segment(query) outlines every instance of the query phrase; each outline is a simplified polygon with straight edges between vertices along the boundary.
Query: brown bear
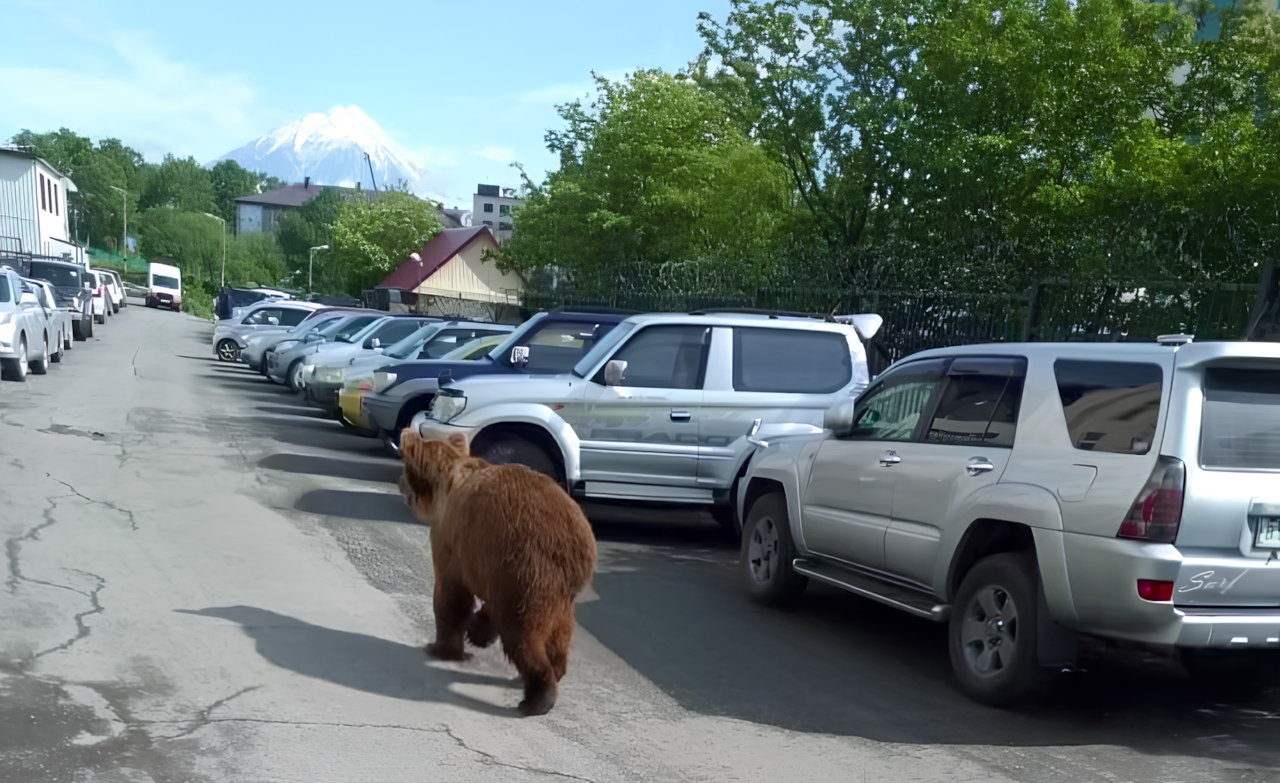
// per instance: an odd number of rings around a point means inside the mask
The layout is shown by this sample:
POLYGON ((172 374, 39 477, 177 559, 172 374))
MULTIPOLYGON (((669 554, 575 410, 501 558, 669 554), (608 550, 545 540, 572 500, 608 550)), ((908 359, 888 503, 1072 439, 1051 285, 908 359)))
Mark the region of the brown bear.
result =
POLYGON ((556 702, 559 681, 565 674, 574 625, 574 598, 592 579, 597 553, 593 532, 581 509, 552 478, 519 464, 495 465, 468 454, 466 440, 460 433, 446 440, 425 440, 413 429, 405 429, 400 437, 404 469, 399 486, 416 518, 429 525, 435 578, 434 607, 437 640, 425 648, 429 655, 448 660, 465 660, 464 636, 480 648, 500 637, 505 654, 524 679, 524 697, 518 708, 525 715, 546 714, 556 702))

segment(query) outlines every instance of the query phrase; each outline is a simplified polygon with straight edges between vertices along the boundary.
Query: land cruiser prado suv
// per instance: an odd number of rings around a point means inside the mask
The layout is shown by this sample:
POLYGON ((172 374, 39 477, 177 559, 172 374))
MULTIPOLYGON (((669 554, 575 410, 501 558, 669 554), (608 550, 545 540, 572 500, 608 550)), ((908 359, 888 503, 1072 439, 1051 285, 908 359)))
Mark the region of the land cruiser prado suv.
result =
POLYGON ((796 599, 810 579, 830 584, 948 626, 953 670, 965 692, 986 703, 1006 704, 1032 697, 1074 658, 1080 635, 1133 642, 1179 654, 1192 675, 1228 669, 1240 672, 1275 665, 1272 651, 1280 650, 1280 345, 1263 343, 1192 343, 1184 336, 1168 336, 1158 344, 1007 344, 959 347, 922 352, 892 366, 822 432, 763 438, 736 496, 744 523, 740 566, 746 590, 762 603, 781 604, 796 599))

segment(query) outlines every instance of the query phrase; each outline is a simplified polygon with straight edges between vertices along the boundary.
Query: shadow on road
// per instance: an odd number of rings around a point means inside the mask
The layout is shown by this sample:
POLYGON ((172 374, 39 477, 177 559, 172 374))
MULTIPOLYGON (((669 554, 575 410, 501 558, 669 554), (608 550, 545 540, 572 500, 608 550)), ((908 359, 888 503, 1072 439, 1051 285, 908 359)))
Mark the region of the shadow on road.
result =
POLYGON ((463 683, 520 687, 517 680, 433 667, 422 649, 368 635, 326 628, 267 610, 244 605, 177 611, 185 614, 224 619, 238 624, 255 643, 257 652, 269 662, 282 668, 348 688, 392 698, 453 704, 498 717, 519 717, 516 711, 469 698, 449 690, 450 684, 463 683))
POLYGON ((1278 693, 1262 693, 1251 703, 1224 704, 1194 691, 1188 682, 1149 668, 1126 668, 1104 662, 1069 677, 1045 703, 1023 710, 996 710, 971 701, 959 691, 950 668, 945 626, 918 619, 842 592, 812 585, 797 610, 786 612, 754 605, 740 591, 734 566, 605 543, 594 587, 602 600, 578 606, 577 620, 603 643, 689 709, 802 731, 858 736, 885 742, 999 745, 1122 745, 1152 753, 1181 753, 1272 765, 1280 763, 1278 693))
POLYGON ((304 493, 295 504, 296 509, 303 512, 371 521, 382 521, 421 524, 412 514, 400 494, 318 489, 304 493))
POLYGON ((267 456, 258 462, 259 467, 295 473, 328 476, 363 481, 380 482, 396 484, 402 472, 400 464, 388 461, 368 462, 307 455, 284 453, 278 453, 267 456))

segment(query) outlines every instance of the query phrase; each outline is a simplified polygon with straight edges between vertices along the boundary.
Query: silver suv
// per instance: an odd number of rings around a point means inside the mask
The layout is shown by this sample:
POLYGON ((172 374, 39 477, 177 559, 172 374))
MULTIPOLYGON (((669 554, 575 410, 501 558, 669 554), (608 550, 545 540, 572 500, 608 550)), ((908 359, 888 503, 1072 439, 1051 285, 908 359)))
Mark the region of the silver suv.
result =
POLYGON ((1280 345, 1256 343, 1191 343, 1179 334, 1156 344, 1008 344, 959 347, 919 353, 885 371, 823 434, 770 437, 752 462, 737 496, 745 521, 740 565, 746 589, 762 603, 782 604, 795 599, 811 578, 948 625, 953 670, 964 690, 978 700, 1001 705, 1027 699, 1049 684, 1052 672, 1074 663, 1079 633, 1177 652, 1192 675, 1230 669, 1238 674, 1263 668, 1280 642, 1280 345))
MULTIPOLYGON (((474 453, 495 462, 519 462, 557 477, 580 496, 596 499, 709 505, 719 521, 737 535, 738 524, 731 504, 732 490, 754 449, 749 439, 775 432, 822 432, 825 412, 864 388, 868 379, 865 351, 854 326, 810 318, 752 314, 637 314, 616 325, 566 375, 472 376, 442 386, 428 414, 418 414, 411 422, 424 436, 440 438, 459 432, 466 436, 474 453)), ((594 337, 594 332, 540 332, 566 349, 594 337)), ((513 347, 512 364, 518 367, 538 345, 513 347)))

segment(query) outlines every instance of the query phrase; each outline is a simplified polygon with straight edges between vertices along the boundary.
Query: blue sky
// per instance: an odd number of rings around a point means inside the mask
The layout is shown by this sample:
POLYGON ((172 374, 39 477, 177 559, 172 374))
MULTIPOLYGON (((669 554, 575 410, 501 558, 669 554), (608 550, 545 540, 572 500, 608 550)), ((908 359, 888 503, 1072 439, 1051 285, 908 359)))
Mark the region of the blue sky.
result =
POLYGON ((696 29, 697 13, 705 10, 723 20, 730 0, 687 0, 440 3, 383 1, 282 3, 273 1, 202 3, 138 0, 89 3, 6 0, 3 16, 10 32, 0 53, 0 142, 20 129, 49 130, 64 126, 94 138, 116 136, 154 161, 167 152, 211 160, 309 112, 327 112, 333 105, 357 105, 408 151, 443 193, 471 193, 475 183, 517 184, 510 160, 520 160, 536 179, 556 164, 541 142, 545 129, 559 125, 553 105, 588 94, 591 70, 614 78, 638 67, 681 68, 702 49, 696 29))

